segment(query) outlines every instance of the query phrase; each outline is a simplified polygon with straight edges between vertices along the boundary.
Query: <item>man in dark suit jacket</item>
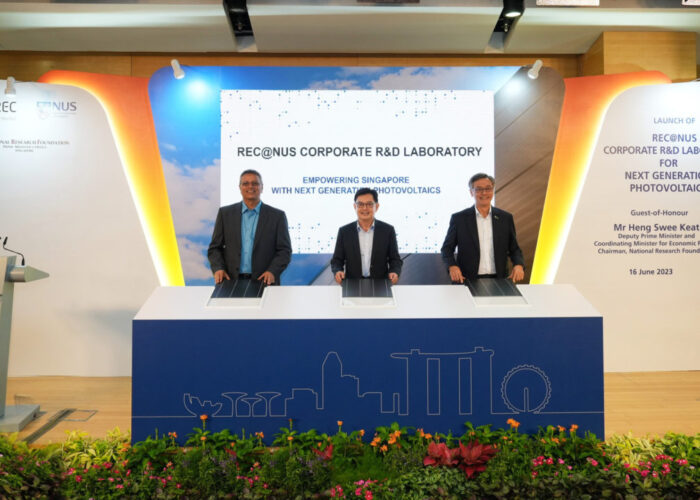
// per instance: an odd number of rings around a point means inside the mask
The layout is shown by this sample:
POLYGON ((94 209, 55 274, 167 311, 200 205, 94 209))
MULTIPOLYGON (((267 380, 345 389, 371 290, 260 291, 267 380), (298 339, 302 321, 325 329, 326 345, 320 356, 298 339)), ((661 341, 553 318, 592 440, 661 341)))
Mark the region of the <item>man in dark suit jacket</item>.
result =
POLYGON ((362 187, 356 193, 354 206, 358 217, 356 221, 341 227, 338 232, 335 250, 331 262, 331 266, 336 282, 341 283, 346 277, 351 279, 368 278, 384 279, 389 278, 394 285, 398 280, 403 263, 399 255, 396 234, 393 226, 375 219, 375 213, 379 207, 377 190, 362 187))
POLYGON ((290 262, 292 251, 286 216, 284 212, 261 202, 260 197, 263 187, 261 176, 256 170, 246 170, 241 174, 239 186, 244 201, 219 208, 207 256, 217 285, 225 279, 253 279, 262 280, 267 285, 280 283, 280 275, 290 262))
POLYGON ((485 277, 508 278, 514 282, 521 281, 524 276, 524 261, 522 252, 517 242, 513 218, 510 213, 491 206, 495 182, 494 178, 485 174, 476 174, 469 181, 470 192, 475 201, 474 206, 452 215, 446 237, 441 250, 442 258, 448 269, 452 281, 462 283, 466 279, 472 280, 485 277), (512 261, 513 269, 508 273, 508 257, 512 261), (458 246, 457 260, 454 252, 458 246))

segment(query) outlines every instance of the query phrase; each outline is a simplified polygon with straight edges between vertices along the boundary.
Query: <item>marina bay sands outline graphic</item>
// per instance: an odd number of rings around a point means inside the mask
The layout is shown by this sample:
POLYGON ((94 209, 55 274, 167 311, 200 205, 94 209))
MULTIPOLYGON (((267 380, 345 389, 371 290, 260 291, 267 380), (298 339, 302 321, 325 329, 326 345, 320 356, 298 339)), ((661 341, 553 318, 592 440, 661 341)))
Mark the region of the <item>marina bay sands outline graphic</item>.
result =
POLYGON ((387 393, 383 391, 365 390, 364 386, 381 385, 381 380, 361 384, 360 378, 344 368, 340 354, 336 351, 328 351, 320 364, 319 382, 317 387, 294 387, 284 393, 272 387, 262 387, 254 392, 233 389, 222 393, 219 400, 202 399, 198 394, 184 393, 182 397, 186 413, 197 417, 203 414, 216 418, 262 418, 289 417, 315 410, 319 412, 344 412, 350 404, 354 410, 374 414, 405 416, 499 415, 510 415, 522 413, 580 413, 576 411, 545 411, 552 395, 552 386, 549 376, 538 366, 527 364, 514 365, 500 380, 494 381, 493 366, 494 350, 478 346, 469 351, 459 352, 427 352, 412 348, 405 352, 391 352, 388 357, 403 362, 402 386, 399 391, 387 393))

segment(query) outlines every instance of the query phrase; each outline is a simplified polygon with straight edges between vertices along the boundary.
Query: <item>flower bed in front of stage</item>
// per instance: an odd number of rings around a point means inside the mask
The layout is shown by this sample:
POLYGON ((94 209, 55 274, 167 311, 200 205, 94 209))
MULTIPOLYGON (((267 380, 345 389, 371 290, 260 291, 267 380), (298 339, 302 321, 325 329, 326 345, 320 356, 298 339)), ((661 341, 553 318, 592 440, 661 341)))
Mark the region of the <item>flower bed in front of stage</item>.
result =
POLYGON ((655 439, 614 436, 604 443, 591 434, 578 436, 576 427, 549 427, 531 435, 518 432, 518 422, 509 418, 507 429, 475 428, 468 422, 463 436, 439 434, 395 425, 377 428, 371 436, 363 430, 345 431, 340 420, 335 435, 296 431, 291 424, 276 435, 272 448, 264 446, 262 433, 232 435, 227 431, 212 433, 206 429, 207 415, 201 415, 202 426, 193 430, 184 448, 177 446, 175 433, 156 436, 130 446, 128 435, 115 430, 104 439, 93 439, 84 434, 71 433, 65 443, 32 449, 12 435, 0 437, 0 498, 198 498, 285 499, 329 498, 390 499, 541 498, 700 498, 700 433, 693 436, 670 433, 655 439))

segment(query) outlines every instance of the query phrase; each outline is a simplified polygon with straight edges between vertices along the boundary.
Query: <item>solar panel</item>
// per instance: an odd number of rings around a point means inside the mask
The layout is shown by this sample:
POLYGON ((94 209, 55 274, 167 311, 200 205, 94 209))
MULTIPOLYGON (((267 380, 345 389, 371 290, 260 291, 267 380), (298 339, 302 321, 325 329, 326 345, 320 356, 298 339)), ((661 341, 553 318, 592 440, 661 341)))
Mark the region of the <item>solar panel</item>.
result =
POLYGON ((221 283, 216 285, 211 295, 210 305, 227 305, 227 299, 261 299, 265 286, 262 281, 247 279, 239 279, 235 280, 225 280, 221 283))
POLYGON ((342 294, 343 298, 356 298, 360 297, 369 298, 381 298, 392 297, 391 282, 389 279, 344 279, 342 285, 342 294))

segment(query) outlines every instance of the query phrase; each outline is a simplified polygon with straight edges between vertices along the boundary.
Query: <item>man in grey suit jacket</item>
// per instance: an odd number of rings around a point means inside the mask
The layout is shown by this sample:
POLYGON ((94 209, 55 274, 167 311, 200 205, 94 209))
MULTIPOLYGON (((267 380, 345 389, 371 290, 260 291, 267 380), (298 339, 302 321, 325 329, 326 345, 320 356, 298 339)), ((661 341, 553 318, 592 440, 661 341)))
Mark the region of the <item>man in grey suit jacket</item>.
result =
POLYGON ((262 178, 256 170, 246 170, 241 174, 239 186, 243 200, 238 203, 219 208, 208 252, 208 258, 217 285, 225 279, 254 279, 261 280, 268 285, 280 283, 280 276, 291 260, 292 251, 286 216, 283 211, 262 203, 260 199, 263 188, 262 178))
POLYGON ((452 215, 446 237, 441 250, 442 258, 447 267, 452 281, 462 283, 466 279, 472 280, 484 277, 508 278, 515 282, 521 281, 524 276, 524 259, 516 238, 515 228, 512 215, 505 211, 491 206, 494 192, 495 181, 493 177, 481 173, 473 176, 469 182, 470 193, 475 200, 475 205, 452 215), (513 262, 513 270, 508 274, 508 257, 513 262), (455 260, 455 248, 459 249, 455 260))
POLYGON ((362 188, 356 192, 354 206, 358 217, 356 221, 341 227, 338 232, 335 250, 331 262, 331 266, 336 282, 341 283, 344 278, 356 279, 364 278, 390 279, 394 285, 398 280, 403 263, 399 255, 396 234, 393 226, 375 219, 375 213, 379 207, 377 190, 362 188))

